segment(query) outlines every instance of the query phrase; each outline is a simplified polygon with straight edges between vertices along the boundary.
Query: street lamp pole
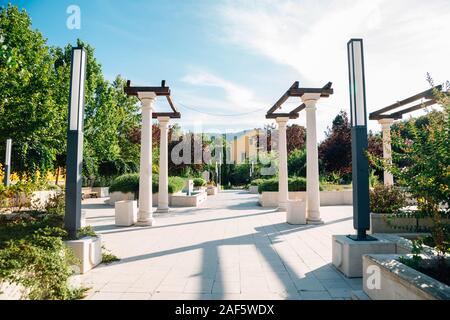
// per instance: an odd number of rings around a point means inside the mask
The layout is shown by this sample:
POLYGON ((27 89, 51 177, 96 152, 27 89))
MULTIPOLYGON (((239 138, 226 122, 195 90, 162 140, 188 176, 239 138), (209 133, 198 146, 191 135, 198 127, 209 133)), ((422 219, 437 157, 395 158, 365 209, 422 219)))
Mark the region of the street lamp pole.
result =
POLYGON ((11 155, 12 141, 11 139, 7 139, 6 144, 5 164, 4 173, 4 183, 5 187, 8 187, 10 184, 10 179, 11 159, 11 155))
POLYGON ((66 201, 64 223, 70 238, 75 238, 77 231, 81 225, 81 204, 82 182, 83 143, 84 102, 85 90, 86 58, 86 53, 83 48, 77 47, 72 49, 72 58, 70 87, 69 106, 67 141, 67 153, 66 168, 67 172, 66 179, 66 192, 65 199, 66 201))
POLYGON ((369 182, 368 161, 366 153, 368 148, 367 129, 366 99, 365 90, 365 78, 363 48, 363 39, 352 39, 347 43, 348 55, 349 81, 351 114, 352 158, 353 203, 353 219, 354 227, 357 231, 357 236, 351 235, 348 237, 357 241, 377 240, 365 234, 370 228, 369 193, 369 182))

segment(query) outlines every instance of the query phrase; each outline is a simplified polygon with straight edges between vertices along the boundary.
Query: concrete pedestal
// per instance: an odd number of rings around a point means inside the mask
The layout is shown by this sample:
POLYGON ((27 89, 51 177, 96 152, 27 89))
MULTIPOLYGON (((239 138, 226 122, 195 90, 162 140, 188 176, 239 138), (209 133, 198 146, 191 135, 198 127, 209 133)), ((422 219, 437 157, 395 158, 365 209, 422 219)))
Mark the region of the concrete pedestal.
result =
POLYGON ((137 220, 137 201, 134 201, 127 200, 123 201, 119 201, 115 203, 115 224, 118 226, 130 226, 136 224, 137 220))
POLYGON ((345 235, 333 235, 332 240, 332 261, 334 266, 346 276, 349 278, 355 278, 362 277, 363 273, 362 262, 362 256, 365 254, 392 254, 396 253, 396 245, 394 242, 381 238, 377 241, 355 241, 349 238, 345 235))
POLYGON ((298 225, 302 225, 306 224, 306 202, 301 200, 288 200, 287 207, 287 223, 289 224, 298 225))
POLYGON ((90 270, 102 262, 102 247, 100 235, 96 237, 85 237, 81 239, 77 240, 65 241, 66 245, 72 249, 75 257, 79 259, 79 264, 74 268, 76 273, 83 274, 90 270))

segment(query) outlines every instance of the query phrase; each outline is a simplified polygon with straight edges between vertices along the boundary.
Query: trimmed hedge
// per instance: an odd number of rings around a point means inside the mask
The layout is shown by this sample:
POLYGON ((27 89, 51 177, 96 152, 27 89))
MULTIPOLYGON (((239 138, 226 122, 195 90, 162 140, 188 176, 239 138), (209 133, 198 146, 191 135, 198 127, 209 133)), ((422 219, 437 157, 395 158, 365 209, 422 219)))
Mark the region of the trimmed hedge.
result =
POLYGON ((121 192, 126 193, 131 192, 137 195, 139 190, 139 174, 135 173, 131 174, 126 174, 118 177, 114 179, 110 187, 109 191, 112 192, 121 192))
MULTIPOLYGON (((183 189, 185 185, 185 179, 181 177, 173 176, 174 177, 169 177, 168 186, 168 190, 169 194, 177 193, 183 189)), ((159 189, 159 176, 157 175, 153 175, 152 184, 152 192, 154 193, 158 193, 159 189)))
POLYGON ((259 186, 267 180, 268 179, 263 179, 259 178, 261 179, 255 179, 250 182, 250 185, 253 186, 259 186))
MULTIPOLYGON (((300 177, 295 177, 291 178, 288 178, 288 190, 292 192, 299 191, 306 191, 306 178, 300 177)), ((261 193, 265 191, 272 191, 276 192, 278 191, 279 181, 278 183, 278 178, 271 178, 273 179, 269 179, 265 180, 258 185, 258 192, 261 193)))
POLYGON ((194 178, 193 181, 195 187, 200 187, 205 186, 207 182, 202 178, 194 178))
MULTIPOLYGON (((132 174, 127 174, 117 177, 112 183, 110 187, 110 192, 121 192, 125 193, 132 192, 137 196, 139 191, 139 174, 136 173, 132 174)), ((168 189, 169 193, 174 193, 178 192, 182 190, 185 184, 185 179, 180 177, 169 177, 168 185, 168 189)), ((159 179, 158 175, 152 175, 152 192, 157 193, 159 189, 159 179)))

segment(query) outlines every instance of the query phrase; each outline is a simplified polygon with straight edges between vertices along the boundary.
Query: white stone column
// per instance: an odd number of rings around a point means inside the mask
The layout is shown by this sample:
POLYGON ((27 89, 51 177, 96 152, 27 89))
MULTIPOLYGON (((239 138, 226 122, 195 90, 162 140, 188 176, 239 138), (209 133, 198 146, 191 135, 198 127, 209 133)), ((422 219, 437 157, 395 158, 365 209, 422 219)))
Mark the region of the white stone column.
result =
POLYGON ((278 125, 278 141, 279 163, 279 191, 278 195, 279 199, 278 203, 278 211, 286 211, 287 207, 288 197, 288 180, 287 157, 287 151, 286 130, 286 126, 289 119, 288 117, 277 117, 276 121, 278 125))
POLYGON ((142 92, 137 95, 141 101, 142 111, 141 148, 140 153, 139 203, 138 220, 137 225, 146 226, 150 226, 154 224, 152 209, 152 116, 153 106, 156 96, 154 92, 142 92))
POLYGON ((162 213, 169 213, 169 205, 168 182, 168 123, 170 119, 169 117, 158 117, 159 124, 160 130, 160 148, 159 171, 159 180, 158 203, 158 207, 157 212, 162 213))
MULTIPOLYGON (((384 118, 386 119, 381 119, 378 121, 380 124, 382 128, 383 148, 383 157, 386 163, 392 164, 391 138, 391 126, 394 121, 394 119, 390 118, 384 118)), ((388 186, 392 186, 394 183, 393 175, 389 172, 386 170, 384 170, 384 185, 388 186)))
POLYGON ((307 151, 306 149, 307 157, 307 201, 306 206, 308 223, 313 224, 321 224, 323 222, 320 216, 320 201, 319 178, 318 151, 316 121, 316 103, 320 98, 320 94, 307 93, 302 96, 302 100, 306 106, 306 133, 307 151))

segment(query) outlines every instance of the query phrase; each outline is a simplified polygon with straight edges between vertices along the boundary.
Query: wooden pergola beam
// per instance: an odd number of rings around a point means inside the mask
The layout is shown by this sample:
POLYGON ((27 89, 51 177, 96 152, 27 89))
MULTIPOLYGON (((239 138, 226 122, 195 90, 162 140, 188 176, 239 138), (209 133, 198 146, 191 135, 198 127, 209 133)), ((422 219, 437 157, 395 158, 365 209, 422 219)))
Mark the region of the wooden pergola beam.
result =
MULTIPOLYGON (((382 116, 382 114, 392 110, 396 109, 423 98, 430 99, 434 98, 433 97, 433 91, 436 90, 442 90, 442 87, 443 86, 439 85, 432 88, 395 103, 391 105, 370 113, 369 118, 371 120, 376 120, 380 119, 380 115, 382 118, 386 118, 386 116, 382 116)), ((402 112, 401 114, 403 114, 407 112, 398 111, 400 112, 395 112, 392 114, 396 114, 402 112)), ((419 107, 418 109, 415 109, 412 111, 420 109, 419 107)), ((409 107, 408 109, 404 109, 406 110, 410 109, 409 107)))
POLYGON ((296 119, 300 116, 299 115, 298 113, 294 113, 290 112, 292 113, 274 113, 268 114, 266 115, 266 119, 275 119, 281 117, 288 117, 290 119, 296 119))
POLYGON ((299 84, 299 82, 297 81, 293 83, 293 84, 283 95, 274 105, 274 106, 269 109, 267 113, 267 114, 271 114, 272 113, 281 107, 282 104, 287 101, 287 99, 291 96, 289 91, 295 88, 298 88, 299 84))
POLYGON ((145 92, 152 92, 156 94, 156 96, 165 96, 168 102, 172 112, 155 112, 152 114, 152 118, 163 117, 178 118, 182 118, 180 113, 174 104, 170 94, 171 94, 170 88, 166 86, 166 81, 164 80, 161 81, 161 87, 155 87, 131 86, 131 82, 132 81, 128 80, 124 91, 127 95, 132 96, 138 96, 138 93, 145 92))
POLYGON ((288 117, 291 119, 296 119, 299 117, 298 113, 307 107, 303 103, 289 113, 274 113, 276 110, 281 108, 282 104, 286 102, 289 97, 301 97, 305 94, 310 93, 320 93, 320 97, 328 97, 334 93, 332 86, 332 82, 328 82, 324 87, 320 88, 299 88, 299 83, 297 80, 283 95, 268 111, 266 115, 266 119, 274 119, 278 117, 288 117))

